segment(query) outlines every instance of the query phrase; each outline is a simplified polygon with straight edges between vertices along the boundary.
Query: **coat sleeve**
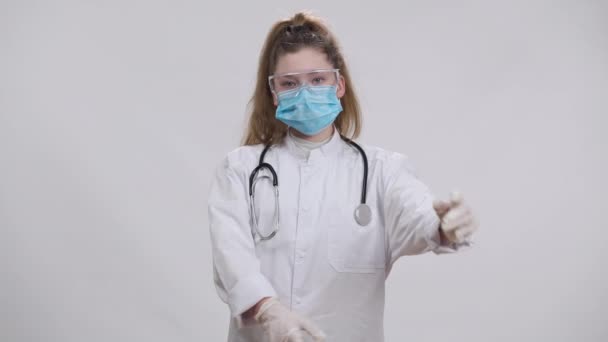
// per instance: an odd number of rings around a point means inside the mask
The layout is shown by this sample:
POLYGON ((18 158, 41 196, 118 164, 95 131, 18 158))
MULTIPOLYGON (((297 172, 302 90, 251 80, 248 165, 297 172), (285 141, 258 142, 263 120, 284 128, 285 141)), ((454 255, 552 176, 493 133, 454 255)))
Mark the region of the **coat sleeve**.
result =
POLYGON ((208 203, 208 213, 212 250, 215 287, 221 299, 228 304, 231 314, 241 324, 240 315, 264 297, 276 296, 276 292, 270 282, 261 272, 260 262, 255 253, 255 246, 250 225, 247 184, 243 175, 239 175, 226 158, 217 168, 211 185, 208 203))
POLYGON ((454 252, 469 243, 454 245, 442 245, 439 232, 440 220, 433 207, 434 197, 427 186, 417 178, 413 167, 406 156, 396 153, 387 160, 384 168, 385 192, 383 209, 388 243, 388 252, 391 266, 400 256, 421 254, 431 251, 437 254, 454 252))

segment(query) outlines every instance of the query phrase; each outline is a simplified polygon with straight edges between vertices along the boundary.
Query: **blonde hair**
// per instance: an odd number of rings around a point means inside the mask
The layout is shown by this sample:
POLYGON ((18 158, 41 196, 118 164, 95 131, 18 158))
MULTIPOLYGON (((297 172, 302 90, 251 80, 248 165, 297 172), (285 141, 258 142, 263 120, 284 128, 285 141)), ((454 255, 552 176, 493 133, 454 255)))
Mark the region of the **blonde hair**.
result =
POLYGON ((274 73, 278 58, 289 53, 294 53, 303 48, 313 48, 325 54, 333 67, 339 69, 346 85, 345 93, 340 100, 343 110, 333 123, 341 134, 351 139, 355 139, 361 132, 361 119, 360 106, 352 84, 350 74, 336 39, 321 19, 304 12, 298 12, 291 18, 279 21, 273 25, 267 36, 260 55, 255 89, 249 104, 250 113, 247 130, 243 138, 243 145, 272 144, 280 142, 287 133, 288 126, 274 117, 276 109, 268 82, 268 76, 274 73))

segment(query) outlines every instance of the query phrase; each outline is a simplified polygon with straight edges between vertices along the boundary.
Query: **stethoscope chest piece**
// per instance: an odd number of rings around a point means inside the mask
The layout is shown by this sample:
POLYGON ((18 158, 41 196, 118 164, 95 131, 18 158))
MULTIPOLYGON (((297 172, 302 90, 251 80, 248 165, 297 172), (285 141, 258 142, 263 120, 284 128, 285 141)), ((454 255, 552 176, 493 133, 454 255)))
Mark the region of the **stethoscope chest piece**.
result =
POLYGON ((356 222, 361 226, 367 226, 371 221, 372 214, 371 209, 367 204, 363 203, 362 203, 357 206, 357 207, 354 212, 354 217, 356 222))

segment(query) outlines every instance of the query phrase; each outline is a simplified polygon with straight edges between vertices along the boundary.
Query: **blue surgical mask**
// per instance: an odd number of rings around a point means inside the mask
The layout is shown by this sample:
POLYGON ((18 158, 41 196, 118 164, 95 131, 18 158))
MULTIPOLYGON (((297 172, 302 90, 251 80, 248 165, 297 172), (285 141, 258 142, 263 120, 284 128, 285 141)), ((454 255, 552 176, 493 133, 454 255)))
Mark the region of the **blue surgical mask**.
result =
POLYGON ((332 124, 338 115, 343 109, 339 100, 336 95, 337 86, 306 86, 296 89, 283 92, 278 94, 278 106, 276 112, 276 118, 289 126, 306 135, 314 135, 320 132, 325 128, 332 124))

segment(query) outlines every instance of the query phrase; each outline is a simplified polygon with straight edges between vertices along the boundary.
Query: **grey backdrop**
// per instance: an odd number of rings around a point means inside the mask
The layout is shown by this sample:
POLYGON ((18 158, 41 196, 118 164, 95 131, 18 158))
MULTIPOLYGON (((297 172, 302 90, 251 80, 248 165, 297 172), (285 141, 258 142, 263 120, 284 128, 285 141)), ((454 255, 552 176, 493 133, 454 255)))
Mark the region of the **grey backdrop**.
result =
POLYGON ((385 329, 387 341, 608 341, 608 226, 607 221, 608 5, 606 1, 421 1, 341 3, 322 1, 293 2, 113 1, 4 1, 0 2, 0 341, 224 341, 229 312, 214 292, 205 202, 212 170, 226 153, 237 146, 245 124, 245 107, 253 88, 258 54, 271 23, 300 9, 310 9, 327 19, 343 45, 364 110, 364 134, 359 140, 410 155, 422 179, 442 198, 453 188, 461 189, 481 220, 476 249, 459 255, 409 257, 398 262, 388 280, 385 329))

